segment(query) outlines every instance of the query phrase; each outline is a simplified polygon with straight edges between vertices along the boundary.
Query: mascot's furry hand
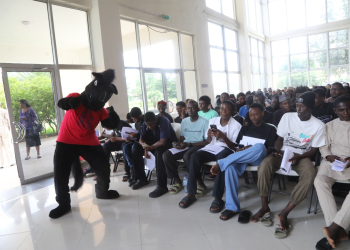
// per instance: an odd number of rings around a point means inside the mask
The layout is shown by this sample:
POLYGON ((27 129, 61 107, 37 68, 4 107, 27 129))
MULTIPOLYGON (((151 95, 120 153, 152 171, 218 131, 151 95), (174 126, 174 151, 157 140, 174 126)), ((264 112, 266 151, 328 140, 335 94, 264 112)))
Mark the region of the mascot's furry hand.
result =
POLYGON ((80 105, 82 100, 81 101, 81 96, 77 96, 79 97, 71 97, 69 101, 69 106, 70 104, 71 109, 75 109, 80 105))
POLYGON ((112 107, 114 106, 111 106, 106 109, 110 112, 107 113, 115 112, 114 108, 112 107))

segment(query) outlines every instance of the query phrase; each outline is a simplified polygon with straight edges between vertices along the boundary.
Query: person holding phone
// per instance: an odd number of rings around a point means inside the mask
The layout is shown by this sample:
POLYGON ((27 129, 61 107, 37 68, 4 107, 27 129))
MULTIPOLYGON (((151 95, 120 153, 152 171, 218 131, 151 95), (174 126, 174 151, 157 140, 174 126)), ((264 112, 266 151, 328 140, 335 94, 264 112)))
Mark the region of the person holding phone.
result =
MULTIPOLYGON (((242 127, 237 138, 236 143, 238 144, 242 141, 243 137, 250 137, 265 140, 264 144, 260 143, 253 145, 240 145, 244 147, 235 149, 236 152, 223 159, 217 161, 217 163, 211 169, 212 174, 217 175, 214 186, 212 196, 215 198, 209 210, 212 213, 219 213, 224 208, 225 203, 222 199, 226 187, 226 210, 221 214, 220 219, 223 220, 227 220, 240 213, 240 204, 238 198, 238 177, 242 175, 248 165, 258 166, 266 156, 267 154, 271 152, 269 148, 273 148, 276 138, 276 128, 263 122, 264 109, 259 103, 253 103, 250 107, 249 114, 252 124, 242 127)), ((246 217, 250 216, 250 212, 242 213, 239 217, 246 217)))
POLYGON ((179 142, 173 143, 173 148, 184 151, 174 153, 169 150, 165 151, 163 155, 163 159, 167 173, 168 178, 174 178, 174 182, 173 186, 170 190, 170 194, 175 194, 179 192, 183 187, 181 183, 181 180, 178 174, 178 169, 177 160, 183 159, 187 169, 190 164, 190 156, 197 151, 207 144, 207 138, 208 120, 198 115, 199 110, 198 103, 192 100, 188 103, 187 108, 187 112, 189 115, 189 117, 184 119, 181 124, 181 129, 180 138, 179 142))
POLYGON ((220 117, 213 118, 209 121, 208 136, 207 141, 208 145, 202 149, 194 153, 191 157, 189 168, 188 185, 187 183, 188 195, 181 200, 179 204, 179 208, 187 208, 199 197, 203 196, 207 188, 202 179, 201 178, 200 170, 203 164, 207 162, 214 161, 224 158, 233 153, 233 151, 238 145, 235 143, 239 132, 242 126, 232 117, 234 110, 234 104, 230 101, 223 101, 220 107, 220 117), (212 150, 215 149, 217 153, 212 153, 204 150, 212 150))
POLYGON ((334 249, 339 241, 350 240, 346 230, 350 227, 350 194, 347 195, 339 211, 338 211, 335 199, 332 193, 332 187, 335 182, 338 181, 350 180, 350 96, 339 96, 333 103, 335 112, 339 118, 332 121, 326 124, 326 141, 325 146, 321 147, 320 150, 323 160, 320 165, 314 183, 322 210, 324 214, 326 225, 323 229, 326 238, 321 239, 316 246, 320 248, 328 243, 334 249), (348 163, 342 172, 332 170, 332 164, 336 160, 348 163))

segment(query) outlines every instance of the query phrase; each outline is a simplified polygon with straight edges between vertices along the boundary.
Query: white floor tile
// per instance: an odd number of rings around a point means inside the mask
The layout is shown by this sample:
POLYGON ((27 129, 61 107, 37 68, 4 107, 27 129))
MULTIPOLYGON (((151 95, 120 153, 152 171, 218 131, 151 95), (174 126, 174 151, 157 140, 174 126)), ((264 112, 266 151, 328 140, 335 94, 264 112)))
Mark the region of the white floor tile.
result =
POLYGON ((177 249, 186 250, 210 250, 212 249, 208 241, 204 235, 200 235, 202 236, 193 236, 191 237, 174 240, 149 244, 142 245, 142 250, 179 250, 177 249))
POLYGON ((13 234, 0 236, 0 249, 9 250, 17 250, 22 244, 30 234, 29 232, 27 232, 23 233, 13 234))

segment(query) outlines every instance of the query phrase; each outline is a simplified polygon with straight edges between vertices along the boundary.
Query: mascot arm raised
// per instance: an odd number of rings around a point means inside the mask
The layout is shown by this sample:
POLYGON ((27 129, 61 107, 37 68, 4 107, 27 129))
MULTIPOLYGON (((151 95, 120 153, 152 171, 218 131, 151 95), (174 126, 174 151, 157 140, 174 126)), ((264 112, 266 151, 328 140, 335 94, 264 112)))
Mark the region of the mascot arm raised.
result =
POLYGON ((81 104, 82 100, 81 96, 80 95, 76 97, 69 97, 63 98, 58 101, 58 107, 64 110, 75 109, 81 104))
POLYGON ((101 124, 103 128, 112 129, 116 129, 120 120, 119 116, 117 114, 114 110, 113 106, 111 106, 108 108, 109 112, 109 117, 101 121, 101 124))

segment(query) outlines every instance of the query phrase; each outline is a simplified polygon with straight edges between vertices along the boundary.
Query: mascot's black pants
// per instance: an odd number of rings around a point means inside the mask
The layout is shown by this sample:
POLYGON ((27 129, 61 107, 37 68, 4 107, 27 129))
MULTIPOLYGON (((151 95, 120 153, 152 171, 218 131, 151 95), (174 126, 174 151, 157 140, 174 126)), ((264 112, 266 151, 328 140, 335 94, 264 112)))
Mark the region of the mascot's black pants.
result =
POLYGON ((90 164, 90 166, 94 169, 97 176, 97 181, 95 188, 96 196, 102 198, 106 197, 109 188, 110 178, 110 166, 109 162, 101 145, 94 146, 78 145, 67 144, 59 142, 57 142, 56 147, 54 158, 54 179, 56 195, 56 201, 60 204, 58 205, 66 206, 70 205, 69 182, 69 178, 72 164, 76 162, 80 155, 82 157, 90 164))

